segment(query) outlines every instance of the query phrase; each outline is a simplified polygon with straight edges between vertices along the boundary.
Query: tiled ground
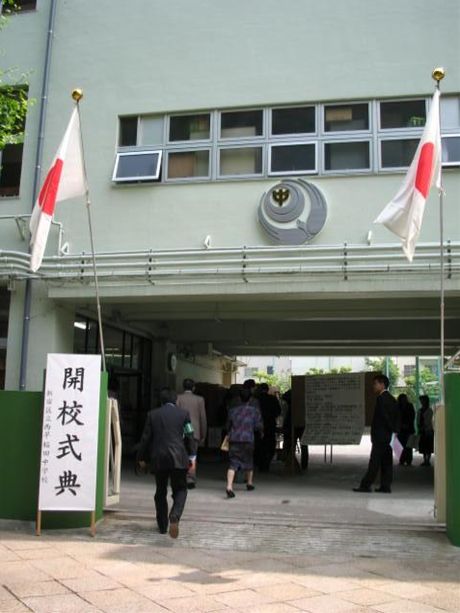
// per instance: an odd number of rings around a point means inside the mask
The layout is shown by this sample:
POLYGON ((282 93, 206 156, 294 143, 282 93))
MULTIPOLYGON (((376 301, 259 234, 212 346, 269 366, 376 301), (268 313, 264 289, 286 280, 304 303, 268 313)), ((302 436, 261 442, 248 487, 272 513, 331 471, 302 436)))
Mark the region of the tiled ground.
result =
POLYGON ((233 546, 232 541, 236 527, 229 523, 184 521, 179 541, 155 533, 152 521, 121 521, 109 518, 99 525, 97 537, 93 540, 85 530, 65 532, 48 531, 37 539, 31 525, 0 521, 0 612, 35 611, 39 613, 94 612, 126 613, 135 612, 234 612, 283 613, 305 611, 312 613, 409 613, 460 612, 460 550, 449 545, 444 535, 433 531, 406 533, 402 530, 374 531, 336 527, 318 529, 292 528, 289 536, 273 526, 250 523, 238 525, 233 546))
POLYGON ((460 550, 451 546, 433 516, 432 471, 418 467, 419 457, 411 469, 396 467, 393 495, 355 495, 350 488, 357 484, 368 462, 368 442, 365 436, 361 448, 335 449, 334 464, 324 464, 323 449, 312 450, 310 470, 305 475, 293 477, 285 474, 281 465, 275 463, 270 475, 256 475, 257 491, 249 493, 239 484, 236 499, 226 501, 224 489, 225 464, 203 460, 200 467, 198 488, 190 493, 178 542, 157 533, 153 527, 153 477, 136 478, 127 466, 122 483, 122 499, 117 513, 107 513, 93 540, 86 531, 45 531, 39 539, 33 535, 33 525, 0 521, 0 612, 35 611, 39 613, 94 612, 126 613, 133 612, 199 612, 290 613, 301 611, 313 613, 357 612, 362 613, 424 613, 460 610, 460 550))

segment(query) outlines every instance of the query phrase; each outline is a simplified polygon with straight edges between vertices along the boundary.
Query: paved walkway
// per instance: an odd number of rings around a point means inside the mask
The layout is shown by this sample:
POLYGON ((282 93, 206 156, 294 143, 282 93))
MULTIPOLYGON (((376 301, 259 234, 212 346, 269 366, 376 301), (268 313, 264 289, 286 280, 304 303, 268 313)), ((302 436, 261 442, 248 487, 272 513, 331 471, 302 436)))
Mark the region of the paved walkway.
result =
MULTIPOLYGON (((311 448, 309 472, 296 476, 287 475, 281 463, 275 463, 270 474, 256 475, 256 492, 248 494, 241 485, 236 487, 237 498, 226 501, 224 480, 227 464, 208 459, 199 465, 199 487, 190 494, 187 504, 187 516, 198 519, 202 517, 228 519, 235 521, 272 517, 275 523, 284 525, 301 521, 311 524, 321 522, 382 526, 409 525, 434 525, 433 470, 420 467, 421 460, 417 453, 412 468, 395 466, 395 477, 392 495, 358 495, 350 490, 359 483, 367 467, 370 450, 369 436, 365 436, 360 446, 338 447, 334 449, 333 464, 324 463, 323 448, 317 447, 311 448)), ((133 468, 127 468, 123 474, 121 500, 117 509, 125 515, 136 515, 151 516, 153 505, 153 478, 149 476, 135 477, 133 468)))
POLYGON ((85 530, 65 532, 48 531, 37 539, 31 525, 0 522, 0 612, 28 611, 62 613, 71 612, 144 613, 195 612, 293 613, 298 610, 313 613, 412 613, 431 613, 443 611, 460 611, 460 550, 450 546, 444 535, 433 531, 409 533, 394 529, 388 532, 341 528, 304 529, 300 527, 274 532, 273 527, 260 524, 229 525, 224 523, 184 521, 178 542, 156 533, 152 521, 122 521, 109 518, 99 525, 97 537, 93 540, 85 530), (289 548, 291 553, 279 553, 289 548))
POLYGON ((450 546, 442 529, 433 519, 432 472, 417 467, 397 470, 394 493, 390 496, 376 494, 361 496, 350 492, 368 461, 365 447, 358 455, 342 449, 332 467, 323 463, 320 450, 313 456, 309 474, 285 479, 280 466, 275 468, 273 476, 258 478, 256 491, 248 494, 242 487, 234 501, 225 500, 222 479, 225 467, 221 465, 202 465, 198 490, 191 492, 177 542, 156 532, 152 516, 153 485, 150 477, 137 479, 129 472, 125 474, 121 504, 117 512, 107 513, 93 540, 87 530, 46 531, 37 539, 31 524, 0 521, 0 612, 28 611, 59 613, 97 611, 110 613, 151 612, 199 612, 292 613, 303 610, 312 613, 429 613, 460 610, 460 549, 450 546))

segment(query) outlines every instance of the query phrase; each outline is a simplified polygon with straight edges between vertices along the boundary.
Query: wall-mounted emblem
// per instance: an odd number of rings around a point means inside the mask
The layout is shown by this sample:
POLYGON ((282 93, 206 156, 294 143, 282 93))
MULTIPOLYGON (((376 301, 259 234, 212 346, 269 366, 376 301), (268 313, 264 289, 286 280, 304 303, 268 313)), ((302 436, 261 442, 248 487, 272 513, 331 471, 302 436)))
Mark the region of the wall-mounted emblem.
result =
POLYGON ((327 205, 323 194, 316 186, 301 179, 296 180, 285 180, 274 186, 262 196, 258 210, 258 218, 267 235, 276 243, 284 245, 300 245, 312 239, 321 231, 325 224, 327 216, 327 205))

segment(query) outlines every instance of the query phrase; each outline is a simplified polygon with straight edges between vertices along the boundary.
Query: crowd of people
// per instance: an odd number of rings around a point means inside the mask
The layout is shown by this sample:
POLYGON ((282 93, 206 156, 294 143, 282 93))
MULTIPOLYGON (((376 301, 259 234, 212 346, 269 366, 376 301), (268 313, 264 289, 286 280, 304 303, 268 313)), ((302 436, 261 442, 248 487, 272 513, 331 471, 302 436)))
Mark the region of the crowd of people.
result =
MULTIPOLYGON (((184 379, 183 392, 178 395, 167 387, 160 391, 160 408, 149 412, 137 453, 137 464, 145 470, 149 467, 156 477, 155 505, 158 528, 161 533, 169 532, 171 538, 177 538, 188 489, 195 489, 197 482, 197 449, 204 444, 207 436, 207 422, 204 398, 195 393, 194 380, 184 379), (172 485, 173 505, 169 511, 167 499, 168 484, 172 485)), ((228 453, 228 466, 225 491, 228 499, 235 498, 235 476, 243 472, 246 492, 254 492, 254 468, 262 473, 269 471, 276 452, 276 439, 278 430, 283 433, 283 452, 288 458, 303 436, 304 428, 292 428, 292 406, 290 390, 281 397, 277 389, 271 390, 266 383, 257 384, 253 379, 247 379, 243 385, 230 390, 225 403, 225 437, 221 448, 228 453)), ((413 461, 413 448, 417 446, 423 457, 422 466, 429 466, 434 444, 433 415, 428 396, 420 396, 421 407, 417 413, 405 394, 400 394, 397 400, 389 393, 389 379, 384 375, 376 375, 374 379, 374 388, 377 398, 371 428, 372 447, 367 471, 354 491, 368 493, 379 474, 380 486, 375 491, 381 493, 391 493, 393 474, 393 460, 392 441, 397 435, 402 449, 399 462, 402 466, 410 466, 413 461)), ((301 447, 301 467, 308 468, 308 445, 301 447)))

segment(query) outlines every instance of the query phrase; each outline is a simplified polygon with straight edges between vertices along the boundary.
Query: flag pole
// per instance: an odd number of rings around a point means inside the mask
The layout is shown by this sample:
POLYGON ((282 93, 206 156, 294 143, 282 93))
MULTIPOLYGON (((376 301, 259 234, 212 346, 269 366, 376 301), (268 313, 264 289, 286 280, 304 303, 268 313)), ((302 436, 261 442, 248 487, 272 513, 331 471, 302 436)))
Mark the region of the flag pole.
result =
POLYGON ((98 324, 102 362, 102 366, 104 373, 106 370, 105 350, 103 334, 101 309, 99 287, 95 254, 91 212, 91 202, 89 194, 89 186, 87 176, 86 163, 85 159, 81 124, 81 120, 79 103, 83 96, 83 93, 81 89, 74 89, 72 92, 72 97, 76 104, 79 121, 79 130, 81 147, 82 161, 85 185, 85 193, 91 249, 96 299, 98 324))
MULTIPOLYGON (((444 405, 444 377, 445 355, 445 294, 444 271, 444 191, 442 183, 442 148, 440 153, 441 159, 439 160, 440 168, 441 184, 439 194, 439 209, 440 231, 440 359, 441 363, 440 374, 440 388, 441 404, 444 405)), ((436 67, 432 73, 432 77, 436 82, 436 89, 440 92, 440 81, 445 77, 445 70, 441 67, 436 67)), ((439 125, 439 133, 441 134, 441 125, 439 125)), ((442 121, 439 113, 439 124, 442 121)))

